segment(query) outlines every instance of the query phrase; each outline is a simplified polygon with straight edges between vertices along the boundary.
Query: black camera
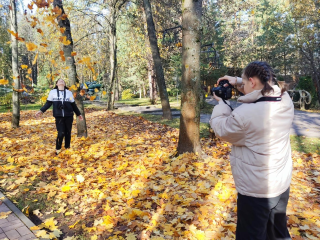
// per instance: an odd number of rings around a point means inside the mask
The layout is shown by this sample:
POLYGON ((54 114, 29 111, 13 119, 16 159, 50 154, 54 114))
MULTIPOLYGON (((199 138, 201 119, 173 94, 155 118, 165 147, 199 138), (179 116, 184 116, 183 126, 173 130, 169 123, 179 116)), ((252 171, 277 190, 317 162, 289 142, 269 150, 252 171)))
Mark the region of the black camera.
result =
POLYGON ((227 100, 231 98, 232 96, 232 91, 233 87, 229 82, 228 80, 222 80, 219 82, 219 86, 211 89, 212 94, 213 96, 213 93, 217 96, 225 100, 227 100), (226 85, 227 83, 227 86, 223 86, 226 85))
POLYGON ((65 104, 61 103, 58 105, 58 109, 63 110, 64 109, 64 105, 65 104))

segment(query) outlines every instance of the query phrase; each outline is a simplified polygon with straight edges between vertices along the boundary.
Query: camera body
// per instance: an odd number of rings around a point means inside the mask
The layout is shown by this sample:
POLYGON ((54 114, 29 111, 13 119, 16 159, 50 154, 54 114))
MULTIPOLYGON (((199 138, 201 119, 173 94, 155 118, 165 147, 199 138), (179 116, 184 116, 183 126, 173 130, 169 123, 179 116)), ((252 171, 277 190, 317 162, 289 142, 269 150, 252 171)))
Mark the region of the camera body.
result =
POLYGON ((231 98, 232 96, 232 91, 233 87, 229 82, 228 80, 222 80, 219 82, 219 86, 211 89, 212 93, 215 93, 215 95, 225 100, 227 100, 231 98), (226 84, 228 84, 228 86, 223 86, 226 84))
POLYGON ((59 103, 58 108, 58 109, 63 110, 64 108, 64 104, 63 103, 59 103))

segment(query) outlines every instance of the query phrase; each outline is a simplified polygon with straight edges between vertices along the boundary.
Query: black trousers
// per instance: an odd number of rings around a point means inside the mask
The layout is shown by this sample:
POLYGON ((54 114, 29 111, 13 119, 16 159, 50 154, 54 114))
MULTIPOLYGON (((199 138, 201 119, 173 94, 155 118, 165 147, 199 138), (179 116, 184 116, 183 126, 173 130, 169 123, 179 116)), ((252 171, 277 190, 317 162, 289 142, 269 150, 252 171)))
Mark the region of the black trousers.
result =
POLYGON ((238 222, 237 220, 236 239, 239 240, 287 240, 291 239, 290 235, 287 228, 286 208, 288 203, 290 188, 288 188, 284 193, 279 196, 272 198, 258 198, 241 195, 242 194, 238 193, 237 208, 238 222))
POLYGON ((63 138, 65 138, 65 148, 70 148, 71 137, 71 133, 73 120, 73 116, 71 117, 56 117, 56 128, 58 132, 57 138, 56 141, 56 150, 60 150, 62 146, 63 138))

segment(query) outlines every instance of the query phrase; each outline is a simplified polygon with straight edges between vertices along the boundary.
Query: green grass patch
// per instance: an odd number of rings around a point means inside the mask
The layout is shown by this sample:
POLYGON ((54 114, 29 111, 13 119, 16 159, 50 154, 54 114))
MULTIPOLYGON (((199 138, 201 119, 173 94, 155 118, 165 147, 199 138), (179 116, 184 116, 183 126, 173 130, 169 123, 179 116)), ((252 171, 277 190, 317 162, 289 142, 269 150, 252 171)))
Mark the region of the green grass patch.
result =
POLYGON ((135 105, 142 106, 151 105, 150 99, 148 98, 132 98, 134 99, 122 100, 116 101, 116 103, 120 103, 128 105, 135 105))
POLYGON ((291 149, 299 152, 310 153, 320 153, 320 138, 313 138, 302 136, 296 136, 292 135, 290 136, 291 142, 291 149))
MULTIPOLYGON (((132 112, 120 112, 122 113, 116 112, 117 114, 122 115, 131 115, 143 117, 143 118, 152 122, 154 122, 167 125, 173 128, 175 128, 179 129, 180 125, 180 118, 175 118, 171 120, 164 119, 163 120, 161 115, 144 114, 140 114, 132 112)), ((204 123, 200 123, 200 138, 205 138, 209 137, 209 124, 204 123)))
MULTIPOLYGON (((150 101, 150 98, 132 98, 134 99, 122 100, 117 101, 114 103, 120 103, 128 105, 130 105, 145 106, 152 105, 150 101)), ((178 102, 180 106, 180 99, 179 97, 178 101, 176 97, 169 97, 169 101, 171 105, 171 103, 177 104, 178 102)), ((159 99, 158 98, 157 104, 153 105, 156 106, 160 106, 161 108, 161 103, 159 99)))
MULTIPOLYGON (((116 103, 122 103, 128 105, 146 106, 151 105, 150 100, 149 98, 143 98, 139 99, 140 98, 136 99, 124 100, 116 101, 116 103)), ((176 109, 180 110, 181 108, 181 103, 179 98, 178 101, 176 97, 169 97, 170 107, 176 109)), ((204 102, 203 106, 200 110, 201 114, 211 114, 214 106, 206 102, 204 102)), ((153 106, 161 108, 161 104, 159 100, 156 105, 153 105, 153 106)))
MULTIPOLYGON (((40 110, 40 109, 43 105, 35 103, 36 104, 21 104, 20 107, 21 111, 30 110, 40 110)), ((12 112, 12 109, 11 106, 9 110, 6 106, 1 105, 0 108, 0 113, 11 112, 12 112)))

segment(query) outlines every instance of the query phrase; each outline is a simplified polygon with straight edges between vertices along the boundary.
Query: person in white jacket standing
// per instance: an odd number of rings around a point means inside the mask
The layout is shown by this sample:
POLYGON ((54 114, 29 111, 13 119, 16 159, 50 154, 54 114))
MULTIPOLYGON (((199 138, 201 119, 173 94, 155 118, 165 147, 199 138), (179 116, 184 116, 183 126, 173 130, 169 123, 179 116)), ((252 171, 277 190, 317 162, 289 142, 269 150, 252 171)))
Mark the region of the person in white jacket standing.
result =
POLYGON ((218 83, 222 80, 228 80, 230 84, 237 86, 239 91, 245 94, 237 100, 243 104, 232 111, 228 103, 213 95, 219 104, 214 107, 210 121, 210 125, 218 137, 233 144, 230 156, 231 166, 236 188, 238 192, 237 207, 237 219, 236 240, 260 240, 291 239, 287 226, 286 210, 289 197, 292 168, 292 164, 290 140, 290 130, 294 115, 294 106, 287 92, 277 86, 274 71, 266 62, 255 61, 250 63, 243 71, 242 78, 237 77, 225 76, 219 79, 218 83))

